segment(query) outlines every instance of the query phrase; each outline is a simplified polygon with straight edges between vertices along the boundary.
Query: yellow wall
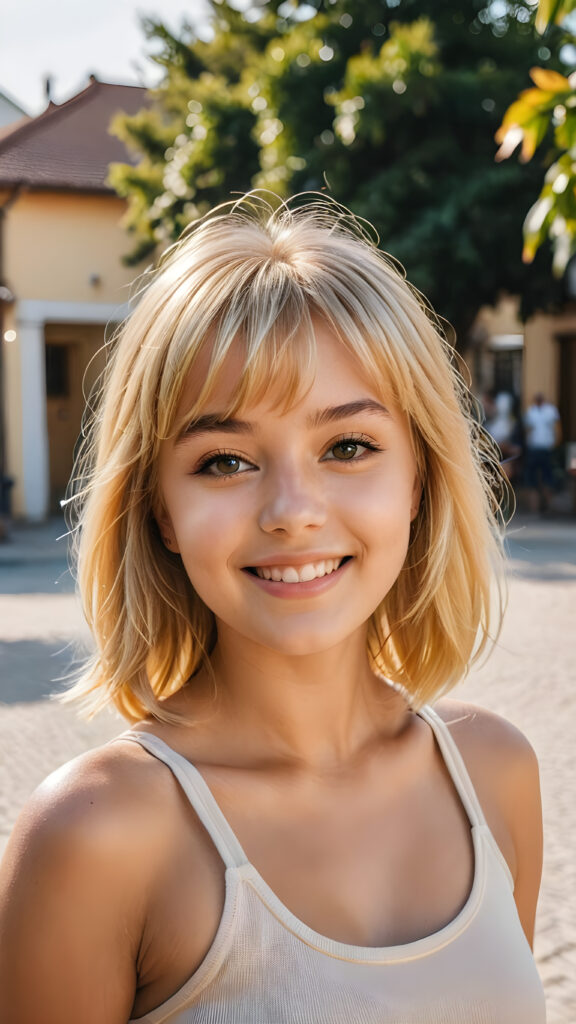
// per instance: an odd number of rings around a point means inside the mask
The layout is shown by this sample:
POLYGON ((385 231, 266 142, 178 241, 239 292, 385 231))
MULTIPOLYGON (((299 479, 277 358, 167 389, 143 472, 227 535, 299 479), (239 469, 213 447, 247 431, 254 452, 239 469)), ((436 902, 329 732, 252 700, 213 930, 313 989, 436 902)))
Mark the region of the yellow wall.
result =
POLYGON ((138 273, 136 268, 123 266, 121 258, 130 249, 130 240, 119 222, 125 209, 124 201, 115 196, 82 196, 67 193, 22 193, 6 216, 4 245, 5 279, 20 300, 24 299, 114 303, 127 301, 130 284, 138 273), (90 283, 92 275, 98 275, 100 283, 90 283))
POLYGON ((504 296, 495 307, 483 307, 479 312, 475 327, 481 329, 491 335, 524 334, 524 326, 518 318, 519 301, 516 297, 504 296))
POLYGON ((548 400, 556 404, 559 400, 559 362, 560 348, 556 338, 563 333, 576 333, 576 309, 555 316, 539 314, 522 324, 518 314, 519 301, 511 297, 504 297, 495 308, 484 307, 481 311, 475 326, 481 331, 484 340, 493 335, 524 334, 524 340, 522 402, 524 409, 529 405, 535 393, 543 392, 548 400))
POLYGON ((524 400, 527 405, 536 392, 543 392, 550 401, 557 403, 559 399, 559 363, 560 347, 555 337, 567 333, 576 333, 576 312, 555 316, 537 315, 526 324, 526 350, 527 354, 524 371, 524 400))
MULTIPOLYGON (((23 192, 7 210, 4 220, 4 279, 16 296, 17 303, 4 309, 4 330, 17 329, 18 303, 27 300, 50 302, 100 304, 119 307, 128 302, 132 293, 132 283, 142 269, 123 265, 122 256, 130 250, 131 240, 120 223, 126 203, 116 196, 45 192, 23 192)), ((22 488, 23 447, 22 442, 22 419, 26 412, 22 407, 22 356, 18 337, 14 343, 3 342, 4 372, 4 397, 7 467, 16 482, 12 495, 14 515, 26 515, 22 488)), ((0 190, 0 206, 10 199, 10 192, 0 190)), ((107 317, 103 316, 102 335, 107 317)))

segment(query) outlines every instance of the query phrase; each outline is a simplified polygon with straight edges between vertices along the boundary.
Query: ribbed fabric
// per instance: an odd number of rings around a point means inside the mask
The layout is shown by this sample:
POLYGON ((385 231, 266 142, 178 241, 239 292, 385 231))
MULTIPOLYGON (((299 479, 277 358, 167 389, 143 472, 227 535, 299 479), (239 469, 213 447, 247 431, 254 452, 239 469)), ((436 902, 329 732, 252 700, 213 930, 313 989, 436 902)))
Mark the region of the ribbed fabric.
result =
POLYGON ((543 989, 515 908, 511 873, 489 829, 463 761, 446 725, 430 707, 418 713, 431 727, 470 821, 475 855, 474 879, 468 901, 453 921, 433 934, 406 944, 381 948, 359 947, 334 941, 313 931, 286 908, 247 859, 237 839, 197 769, 157 737, 146 733, 127 733, 122 738, 137 742, 170 767, 214 842, 226 866, 226 898, 216 938, 202 964, 182 988, 158 1008, 137 1020, 139 1024, 545 1024, 546 1016, 543 989))

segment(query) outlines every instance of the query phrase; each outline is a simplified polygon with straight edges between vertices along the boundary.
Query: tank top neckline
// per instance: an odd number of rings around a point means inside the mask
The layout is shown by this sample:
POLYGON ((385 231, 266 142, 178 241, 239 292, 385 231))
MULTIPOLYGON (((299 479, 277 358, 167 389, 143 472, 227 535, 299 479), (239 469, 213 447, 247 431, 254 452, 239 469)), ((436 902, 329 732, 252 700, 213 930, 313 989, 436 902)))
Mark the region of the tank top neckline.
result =
POLYGON ((381 963, 416 959, 441 949, 465 930, 479 909, 486 882, 486 844, 496 857, 504 871, 512 889, 513 881, 509 867, 488 826, 463 760, 446 724, 429 705, 416 712, 431 728, 445 764, 470 822, 473 852, 473 874, 471 888, 460 910, 447 924, 427 935, 409 942, 384 946, 364 946, 345 943, 317 932, 294 914, 275 893, 246 855, 236 835, 224 815, 204 778, 195 765, 153 733, 129 731, 116 738, 137 742, 169 767, 179 782, 218 851, 226 867, 226 893, 220 926, 229 919, 238 896, 238 883, 243 879, 254 888, 269 911, 284 927, 307 945, 336 959, 359 962, 371 961, 381 963))

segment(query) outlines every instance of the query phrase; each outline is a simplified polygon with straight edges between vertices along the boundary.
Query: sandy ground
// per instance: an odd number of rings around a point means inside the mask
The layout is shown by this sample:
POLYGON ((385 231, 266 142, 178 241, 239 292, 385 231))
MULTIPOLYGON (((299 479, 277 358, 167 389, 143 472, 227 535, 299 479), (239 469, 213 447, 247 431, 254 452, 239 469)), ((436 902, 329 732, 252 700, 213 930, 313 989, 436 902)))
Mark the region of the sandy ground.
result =
MULTIPOLYGON (((535 953, 547 994, 548 1024, 574 1024, 576 1018, 576 775, 573 737, 576 720, 576 523, 525 521, 510 534, 510 597, 502 637, 486 665, 475 670, 457 692, 460 696, 504 714, 526 733, 540 758, 546 840, 543 882, 538 914, 535 953)), ((54 522, 40 529, 16 531, 10 544, 0 545, 0 851, 18 813, 31 791, 51 770, 85 750, 106 741, 125 727, 122 721, 109 713, 90 723, 80 720, 74 711, 47 698, 50 692, 64 685, 57 680, 68 672, 72 662, 88 641, 60 545, 54 544, 61 525, 54 522)))

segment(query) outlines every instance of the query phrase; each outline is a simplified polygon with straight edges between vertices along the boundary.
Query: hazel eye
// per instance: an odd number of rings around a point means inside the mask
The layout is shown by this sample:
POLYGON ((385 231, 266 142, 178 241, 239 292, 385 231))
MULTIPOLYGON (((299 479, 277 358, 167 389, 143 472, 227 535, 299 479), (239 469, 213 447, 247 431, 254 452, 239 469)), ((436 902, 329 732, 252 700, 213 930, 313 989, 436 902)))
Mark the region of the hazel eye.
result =
POLYGON ((323 458, 323 461, 354 462, 360 462, 370 457, 372 453, 382 452, 382 448, 371 439, 363 435, 353 436, 344 436, 333 441, 323 458))
POLYGON ((362 446, 355 442, 351 441, 342 441, 334 445, 331 450, 335 458, 340 461, 353 460, 358 453, 358 449, 362 446))
POLYGON ((203 459, 195 470, 196 474, 219 478, 230 477, 242 474, 247 471, 254 469, 254 466, 245 459, 232 452, 221 451, 209 454, 203 459))
POLYGON ((234 456, 221 456, 211 464, 217 472, 223 475, 232 475, 238 472, 241 464, 241 460, 234 456))

